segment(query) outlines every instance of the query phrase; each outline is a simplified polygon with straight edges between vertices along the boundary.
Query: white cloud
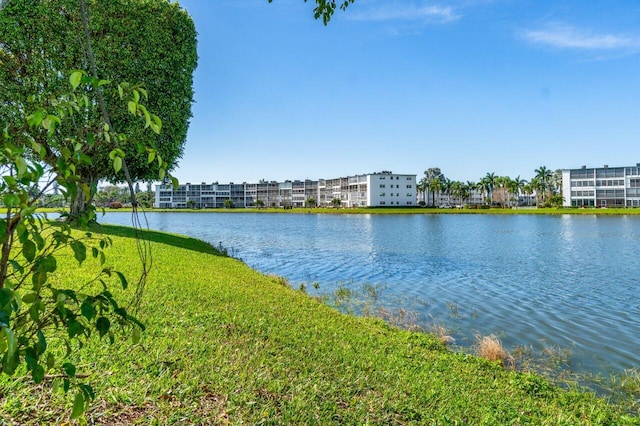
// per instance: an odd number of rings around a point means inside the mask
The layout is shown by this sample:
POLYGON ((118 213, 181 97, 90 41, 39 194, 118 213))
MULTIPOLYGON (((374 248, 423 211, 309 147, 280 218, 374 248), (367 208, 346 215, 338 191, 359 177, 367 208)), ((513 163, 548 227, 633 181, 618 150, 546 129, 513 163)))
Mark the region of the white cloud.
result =
POLYGON ((458 20, 461 16, 456 14, 453 8, 449 6, 433 5, 426 4, 419 6, 415 5, 397 4, 387 5, 379 7, 373 7, 367 10, 352 15, 351 19, 371 21, 396 21, 434 23, 445 23, 458 20))
POLYGON ((534 43, 558 48, 588 50, 621 50, 636 49, 640 48, 640 39, 625 35, 605 34, 598 34, 582 30, 571 26, 559 24, 552 24, 543 29, 533 30, 528 30, 523 32, 523 37, 529 41, 534 43))

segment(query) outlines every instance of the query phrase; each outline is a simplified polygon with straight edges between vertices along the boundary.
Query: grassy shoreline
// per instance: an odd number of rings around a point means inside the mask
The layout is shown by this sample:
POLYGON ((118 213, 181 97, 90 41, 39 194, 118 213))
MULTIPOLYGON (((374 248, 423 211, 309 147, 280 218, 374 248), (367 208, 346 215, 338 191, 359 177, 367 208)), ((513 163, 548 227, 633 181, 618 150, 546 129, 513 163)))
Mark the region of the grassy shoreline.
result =
MULTIPOLYGON (((148 326, 140 345, 125 343, 115 348, 104 342, 91 341, 76 358, 80 373, 88 374, 99 398, 89 407, 88 423, 189 424, 570 424, 640 424, 637 417, 627 415, 588 392, 559 389, 535 374, 513 372, 477 357, 448 351, 435 336, 396 329, 377 319, 348 316, 282 284, 281 280, 257 273, 238 260, 220 256, 210 245, 185 237, 153 231, 152 240, 154 263, 139 316, 148 326)), ((0 377, 0 423, 37 424, 66 421, 70 402, 46 389, 32 386, 25 378, 0 377)), ((109 234, 115 242, 108 259, 133 280, 139 269, 135 245, 130 228, 115 226, 98 226, 92 231, 109 234)), ((71 253, 61 259, 59 279, 79 282, 88 271, 77 269, 71 253)))
MULTIPOLYGON (((411 208, 397 207, 377 207, 373 208, 296 208, 292 209, 272 208, 264 208, 200 209, 162 209, 150 208, 143 211, 148 212, 177 213, 236 213, 287 214, 371 214, 375 215, 450 214, 478 214, 501 215, 598 215, 606 216, 640 215, 640 208, 534 208, 526 207, 506 209, 497 208, 485 209, 465 209, 425 208, 415 207, 411 208)), ((111 213, 118 212, 131 212, 132 208, 108 209, 97 208, 98 218, 103 211, 111 213)), ((57 213, 62 209, 52 208, 41 208, 38 212, 49 213, 57 213)))

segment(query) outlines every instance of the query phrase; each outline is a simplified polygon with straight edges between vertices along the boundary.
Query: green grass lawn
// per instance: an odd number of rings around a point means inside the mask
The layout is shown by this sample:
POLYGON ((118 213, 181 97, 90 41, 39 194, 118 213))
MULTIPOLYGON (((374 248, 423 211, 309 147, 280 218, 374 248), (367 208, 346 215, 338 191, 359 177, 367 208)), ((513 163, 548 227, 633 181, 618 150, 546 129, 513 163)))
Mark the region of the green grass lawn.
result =
MULTIPOLYGON (((94 340, 74 355, 79 374, 87 374, 98 395, 86 416, 90 424, 337 424, 443 424, 530 424, 535 425, 640 424, 637 418, 625 414, 589 393, 559 389, 537 375, 512 372, 474 356, 448 351, 434 336, 391 328, 380 320, 344 315, 304 294, 282 285, 282 280, 262 275, 237 260, 220 256, 208 245, 189 238, 155 232, 152 236, 153 264, 139 316, 148 326, 140 344, 134 346, 126 339, 112 345, 94 340)), ((65 422, 70 412, 70 399, 43 386, 35 386, 19 374, 15 377, 0 377, 0 423, 48 424, 65 422)), ((109 261, 135 281, 140 268, 134 241, 128 228, 105 226, 98 231, 111 234, 115 245, 109 249, 109 261)), ((70 253, 59 261, 58 279, 62 282, 78 282, 89 273, 76 267, 70 253)))

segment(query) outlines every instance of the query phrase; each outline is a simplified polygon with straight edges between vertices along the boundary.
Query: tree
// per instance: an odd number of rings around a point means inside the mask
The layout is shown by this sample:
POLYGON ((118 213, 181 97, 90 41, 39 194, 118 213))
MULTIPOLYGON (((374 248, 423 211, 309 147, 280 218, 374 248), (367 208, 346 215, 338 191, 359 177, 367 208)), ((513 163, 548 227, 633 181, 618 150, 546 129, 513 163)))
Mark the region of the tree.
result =
POLYGON ((426 193, 428 186, 428 182, 426 178, 427 177, 423 177, 416 185, 417 192, 422 194, 422 199, 419 204, 423 206, 426 205, 426 193))
POLYGON ((437 178, 433 178, 429 183, 429 187, 428 188, 432 195, 432 204, 434 207, 437 206, 435 199, 440 190, 442 185, 441 180, 437 178))
POLYGON ((141 192, 136 196, 137 202, 138 204, 145 208, 152 208, 155 200, 155 194, 151 191, 143 191, 145 192, 141 192))
POLYGON ((316 199, 312 197, 309 197, 305 202, 306 207, 314 208, 317 204, 316 199))
POLYGON ((550 184, 553 176, 552 172, 546 166, 542 166, 534 171, 536 174, 535 178, 537 182, 541 197, 542 202, 544 203, 547 193, 551 188, 550 184))
POLYGON ((255 204, 256 204, 257 207, 261 209, 262 208, 263 208, 265 204, 263 200, 261 199, 257 199, 255 204))
POLYGON ((451 179, 447 178, 443 178, 441 181, 441 189, 442 193, 446 195, 448 199, 449 205, 450 203, 450 199, 452 188, 453 182, 451 179))
POLYGON ((513 183, 513 189, 515 194, 516 200, 516 206, 520 205, 519 204, 519 198, 520 194, 522 194, 526 185, 527 185, 527 181, 525 179, 521 179, 519 175, 512 181, 513 183))
POLYGON ((507 186, 508 182, 508 178, 498 176, 494 178, 494 187, 491 193, 491 202, 501 205, 502 208, 506 207, 509 199, 509 191, 507 186))
MULTIPOLYGON (((29 111, 16 113, 13 117, 4 116, 0 120, 2 147, 0 151, 0 189, 5 211, 0 221, 0 360, 2 373, 12 375, 21 367, 25 368, 35 383, 43 382, 47 371, 55 371, 59 377, 64 391, 75 390, 72 418, 79 417, 94 397, 93 389, 78 376, 78 368, 69 357, 72 348, 82 347, 84 341, 92 337, 107 338, 112 344, 119 335, 118 330, 128 330, 136 343, 145 327, 114 297, 111 291, 114 283, 126 291, 128 283, 124 275, 106 263, 105 248, 111 245, 109 237, 96 237, 90 232, 74 232, 68 224, 48 222, 36 210, 40 198, 57 183, 66 198, 77 189, 80 177, 77 171, 93 162, 84 152, 84 147, 91 143, 91 137, 62 140, 55 134, 59 130, 77 125, 76 117, 96 100, 100 79, 90 79, 88 86, 80 85, 81 72, 75 71, 69 79, 73 89, 48 100, 42 105, 30 105, 29 111), (85 268, 97 267, 95 278, 78 287, 69 283, 69 277, 58 272, 57 256, 71 254, 80 265, 89 257, 96 259, 92 266, 85 264, 85 268), (56 155, 56 161, 49 163, 46 156, 56 155)), ((111 167, 118 168, 117 156, 108 160, 111 167)), ((113 133, 109 136, 121 141, 124 136, 113 133)), ((81 190, 89 191, 85 184, 81 190)))
MULTIPOLYGON (((316 6, 314 9, 314 15, 315 19, 322 18, 324 25, 327 25, 335 11, 338 7, 344 11, 351 4, 356 0, 340 0, 337 4, 335 0, 315 0, 316 6)), ((268 0, 270 4, 273 0, 268 0)), ((306 2, 308 0, 303 0, 306 2)))
POLYGON ((431 192, 432 200, 432 205, 434 206, 436 205, 435 198, 435 192, 439 191, 445 178, 442 173, 440 168, 435 167, 427 169, 424 173, 424 177, 425 189, 427 189, 431 192), (436 179, 438 182, 434 182, 436 179))
MULTIPOLYGON (((143 134, 132 115, 118 107, 120 92, 104 92, 104 104, 110 119, 110 129, 127 135, 127 141, 118 146, 111 140, 99 137, 85 147, 83 153, 93 160, 89 165, 81 165, 77 175, 91 190, 88 195, 79 190, 72 209, 74 215, 82 211, 95 193, 98 180, 105 179, 115 183, 124 181, 124 176, 109 166, 111 152, 117 147, 127 159, 126 165, 133 181, 155 178, 154 165, 147 161, 151 155, 169 171, 173 169, 183 152, 193 96, 192 74, 197 62, 195 28, 192 20, 177 4, 161 0, 88 0, 90 19, 84 21, 77 0, 22 0, 9 2, 0 16, 0 69, 0 100, 3 105, 0 114, 1 121, 16 121, 20 111, 29 109, 29 96, 41 101, 57 96, 64 87, 70 71, 85 68, 95 61, 97 75, 104 81, 127 81, 140 84, 138 92, 142 99, 147 91, 153 94, 146 102, 146 108, 138 108, 139 99, 133 99, 130 108, 146 118, 146 125, 159 130, 160 122, 165 128, 152 137, 144 132, 151 150, 139 152, 139 145, 133 142, 142 140, 143 134), (87 27, 92 49, 83 41, 84 23, 87 27), (158 119, 147 111, 156 111, 159 115, 158 119)), ((105 115, 96 102, 86 106, 82 113, 76 116, 77 126, 70 126, 52 136, 61 138, 82 137, 83 129, 94 127, 105 115)), ((43 135, 34 135, 41 144, 43 135)), ((53 156, 45 158, 52 162, 53 156)))
POLYGON ((491 172, 491 173, 487 172, 487 174, 480 180, 479 184, 482 190, 485 195, 485 199, 490 205, 492 201, 493 192, 496 182, 496 178, 495 173, 491 172))
POLYGON ((234 204, 232 199, 226 199, 224 202, 224 208, 229 209, 230 209, 234 208, 234 204))
POLYGON ((338 198, 333 198, 331 201, 332 206, 336 208, 339 208, 341 205, 341 200, 338 198))

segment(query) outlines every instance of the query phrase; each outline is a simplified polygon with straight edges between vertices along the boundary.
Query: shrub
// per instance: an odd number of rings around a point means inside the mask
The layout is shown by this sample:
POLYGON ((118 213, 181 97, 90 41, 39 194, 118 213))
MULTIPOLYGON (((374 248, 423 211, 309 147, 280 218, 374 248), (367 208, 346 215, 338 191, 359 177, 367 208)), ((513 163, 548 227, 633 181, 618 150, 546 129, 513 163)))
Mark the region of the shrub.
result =
POLYGON ((122 203, 118 201, 114 201, 109 203, 109 208, 114 209, 119 209, 123 207, 123 205, 122 203))

